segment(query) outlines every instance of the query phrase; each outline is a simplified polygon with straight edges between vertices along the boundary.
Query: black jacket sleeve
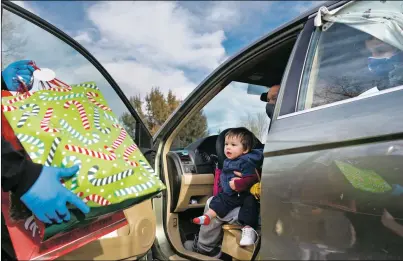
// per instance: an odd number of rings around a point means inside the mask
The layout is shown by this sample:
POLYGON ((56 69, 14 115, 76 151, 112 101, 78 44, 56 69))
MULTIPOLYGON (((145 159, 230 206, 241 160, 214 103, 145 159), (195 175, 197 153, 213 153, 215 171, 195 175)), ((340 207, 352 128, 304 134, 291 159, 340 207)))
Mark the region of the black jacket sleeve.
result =
POLYGON ((2 189, 7 192, 11 191, 19 197, 29 190, 30 187, 34 184, 42 170, 42 165, 34 163, 25 157, 23 153, 14 149, 10 143, 2 138, 1 143, 2 144, 1 151, 1 175, 2 189))
MULTIPOLYGON (((11 191, 19 197, 23 195, 35 182, 39 176, 39 175, 42 170, 42 164, 36 164, 31 161, 27 159, 23 152, 17 151, 13 148, 11 144, 2 137, 1 140, 1 177, 2 189, 7 192, 11 191)), ((1 89, 7 89, 7 88, 4 82, 3 77, 1 77, 1 89)))

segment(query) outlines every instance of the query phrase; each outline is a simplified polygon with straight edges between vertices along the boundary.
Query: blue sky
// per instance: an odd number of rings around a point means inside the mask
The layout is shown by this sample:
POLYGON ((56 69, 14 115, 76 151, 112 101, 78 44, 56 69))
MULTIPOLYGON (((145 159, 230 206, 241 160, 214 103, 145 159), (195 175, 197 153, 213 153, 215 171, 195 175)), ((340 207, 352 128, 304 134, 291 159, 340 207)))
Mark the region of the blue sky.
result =
MULTIPOLYGON (((229 57, 250 43, 284 23, 289 21, 305 11, 321 3, 314 1, 185 1, 181 2, 155 1, 144 2, 124 1, 14 1, 67 33, 83 45, 100 61, 128 96, 139 94, 143 97, 153 86, 158 86, 165 94, 170 89, 181 98, 185 98, 204 78, 229 57)), ((79 74, 63 72, 70 81, 85 79, 86 68, 74 70, 79 74)), ((214 115, 208 116, 210 125, 219 126, 214 121, 214 115)), ((39 60, 44 56, 37 54, 39 60)), ((221 109, 225 115, 225 108, 221 109)), ((55 61, 58 57, 52 57, 55 61)), ((91 78, 86 80, 98 80, 91 78)))
MULTIPOLYGON (((221 6, 226 8, 228 13, 226 18, 216 19, 211 23, 222 24, 226 23, 230 26, 223 26, 227 38, 223 42, 226 53, 230 55, 237 51, 244 46, 280 25, 294 18, 311 7, 320 4, 316 1, 256 1, 230 2, 213 3, 208 1, 182 1, 177 5, 195 12, 198 8, 202 8, 209 5, 221 6), (238 24, 235 20, 232 24, 224 19, 232 20, 239 15, 237 12, 246 7, 245 13, 239 19, 247 23, 238 24)), ((84 28, 91 28, 93 25, 87 14, 90 8, 100 3, 96 1, 29 1, 22 4, 25 7, 40 15, 44 19, 50 22, 63 30, 68 32, 73 36, 84 28)), ((21 1, 13 1, 19 3, 21 1)))

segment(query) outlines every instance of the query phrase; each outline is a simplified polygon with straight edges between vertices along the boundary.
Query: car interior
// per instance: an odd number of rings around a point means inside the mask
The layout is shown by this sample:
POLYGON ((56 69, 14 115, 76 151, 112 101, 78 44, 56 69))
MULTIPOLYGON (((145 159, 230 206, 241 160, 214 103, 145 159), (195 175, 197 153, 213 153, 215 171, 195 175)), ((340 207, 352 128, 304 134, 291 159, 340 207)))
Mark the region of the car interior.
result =
POLYGON ((128 257, 133 260, 138 260, 138 258, 147 255, 154 242, 156 227, 156 218, 152 206, 152 200, 150 199, 125 210, 124 211, 128 224, 119 229, 77 249, 65 255, 58 258, 58 260, 127 260, 128 257))
MULTIPOLYGON (((178 132, 174 132, 166 143, 164 151, 166 151, 163 164, 163 171, 168 180, 167 189, 167 233, 174 248, 187 256, 199 259, 209 260, 212 258, 184 249, 183 245, 185 241, 194 239, 201 227, 192 223, 192 218, 202 215, 207 201, 213 194, 214 175, 216 167, 221 168, 225 158, 224 151, 224 139, 227 129, 218 134, 202 138, 183 148, 176 150, 171 147, 172 142, 178 132)), ((297 34, 269 48, 260 55, 245 64, 228 79, 228 84, 234 81, 253 85, 264 86, 268 89, 272 86, 280 83, 297 37, 297 34)), ((222 244, 223 259, 236 260, 250 260, 257 249, 256 245, 241 247, 239 243, 241 238, 241 226, 225 224, 223 228, 224 234, 222 244)), ((256 148, 264 148, 264 143, 256 138, 257 142, 256 148)), ((256 103, 262 102, 256 96, 256 103)), ((183 127, 182 123, 177 129, 183 127)))

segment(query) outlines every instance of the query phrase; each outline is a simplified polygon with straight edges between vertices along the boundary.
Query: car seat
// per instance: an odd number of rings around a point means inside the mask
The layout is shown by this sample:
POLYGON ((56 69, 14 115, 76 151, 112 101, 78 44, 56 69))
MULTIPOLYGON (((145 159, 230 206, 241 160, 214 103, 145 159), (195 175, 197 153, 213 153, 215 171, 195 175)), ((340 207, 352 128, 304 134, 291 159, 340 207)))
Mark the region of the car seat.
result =
MULTIPOLYGON (((213 193, 214 196, 218 194, 221 190, 221 188, 219 184, 219 176, 221 175, 221 171, 223 167, 223 163, 226 158, 224 151, 225 141, 225 137, 226 133, 232 128, 228 128, 224 130, 218 135, 216 142, 216 148, 217 162, 215 172, 214 182, 213 193)), ((261 143, 259 139, 254 136, 255 141, 255 145, 252 149, 263 149, 265 145, 261 143)))
MULTIPOLYGON (((241 247, 239 244, 241 238, 242 232, 241 233, 242 226, 229 224, 226 224, 222 226, 224 233, 222 244, 222 252, 223 252, 231 256, 236 260, 251 260, 255 250, 255 246, 241 247), (239 247, 234 247, 235 244, 239 247)), ((228 128, 221 132, 218 136, 216 142, 216 146, 217 162, 216 166, 214 182, 213 195, 215 195, 222 190, 219 183, 219 176, 221 175, 221 171, 223 167, 223 163, 226 158, 224 151, 225 141, 225 134, 232 128, 228 128)), ((255 145, 252 149, 263 149, 264 145, 254 136, 255 141, 255 145)), ((259 218, 259 225, 260 223, 260 216, 259 218)))

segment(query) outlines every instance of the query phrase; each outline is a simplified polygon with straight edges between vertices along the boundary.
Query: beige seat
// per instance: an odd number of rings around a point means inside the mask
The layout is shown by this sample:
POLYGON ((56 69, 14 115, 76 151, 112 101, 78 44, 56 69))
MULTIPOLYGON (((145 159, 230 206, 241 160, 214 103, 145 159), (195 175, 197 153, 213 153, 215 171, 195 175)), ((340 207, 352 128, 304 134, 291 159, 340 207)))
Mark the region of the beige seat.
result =
POLYGON ((242 226, 236 225, 226 224, 222 226, 224 234, 222 244, 222 252, 223 252, 233 257, 233 260, 251 260, 254 250, 254 246, 241 247, 239 243, 240 243, 242 232, 242 226))

